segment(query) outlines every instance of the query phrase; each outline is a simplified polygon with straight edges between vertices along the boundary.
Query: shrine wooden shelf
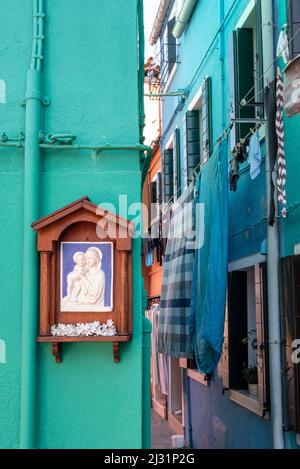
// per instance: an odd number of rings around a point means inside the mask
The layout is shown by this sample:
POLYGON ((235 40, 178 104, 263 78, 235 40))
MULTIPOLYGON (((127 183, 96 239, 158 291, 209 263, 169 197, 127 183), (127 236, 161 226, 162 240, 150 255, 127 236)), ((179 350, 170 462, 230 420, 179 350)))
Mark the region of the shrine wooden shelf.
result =
POLYGON ((132 340, 132 335, 128 334, 128 335, 105 336, 93 337, 66 337, 68 336, 60 337, 52 336, 48 335, 42 336, 37 337, 37 342, 42 343, 52 343, 52 353, 55 358, 56 363, 62 363, 62 344, 65 343, 91 342, 110 342, 112 343, 114 362, 119 364, 120 360, 119 349, 119 344, 123 342, 128 342, 132 340))

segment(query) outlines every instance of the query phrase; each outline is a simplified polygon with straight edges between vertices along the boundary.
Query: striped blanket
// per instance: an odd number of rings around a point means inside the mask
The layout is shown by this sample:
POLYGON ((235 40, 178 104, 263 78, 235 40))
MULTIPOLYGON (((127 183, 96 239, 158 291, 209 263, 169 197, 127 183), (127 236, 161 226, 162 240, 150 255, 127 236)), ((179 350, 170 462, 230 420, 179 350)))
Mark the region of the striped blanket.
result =
POLYGON ((188 188, 174 204, 172 208, 172 213, 164 263, 164 268, 160 306, 160 311, 158 331, 158 350, 159 352, 172 357, 193 358, 193 354, 190 339, 189 323, 190 319, 190 306, 192 281, 195 243, 195 233, 193 227, 194 213, 194 188, 193 185, 188 188))

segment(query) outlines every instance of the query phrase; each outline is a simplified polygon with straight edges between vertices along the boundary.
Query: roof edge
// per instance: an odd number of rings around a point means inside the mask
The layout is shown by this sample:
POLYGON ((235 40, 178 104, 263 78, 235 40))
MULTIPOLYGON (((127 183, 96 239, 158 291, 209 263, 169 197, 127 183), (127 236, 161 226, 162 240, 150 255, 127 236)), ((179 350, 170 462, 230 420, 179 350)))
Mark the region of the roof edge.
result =
POLYGON ((149 40, 150 45, 152 46, 156 43, 161 32, 162 28, 168 9, 171 2, 171 0, 161 0, 157 13, 151 33, 149 40))

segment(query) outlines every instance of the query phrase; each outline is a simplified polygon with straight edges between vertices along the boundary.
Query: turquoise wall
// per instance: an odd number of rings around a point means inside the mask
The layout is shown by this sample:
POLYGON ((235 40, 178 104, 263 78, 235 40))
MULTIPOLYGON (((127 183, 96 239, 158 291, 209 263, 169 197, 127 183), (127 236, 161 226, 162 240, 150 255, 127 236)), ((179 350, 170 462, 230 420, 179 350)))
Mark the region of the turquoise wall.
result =
MULTIPOLYGON (((137 0, 66 0, 46 1, 46 35, 44 57, 44 88, 52 103, 44 111, 44 132, 76 134, 78 143, 87 144, 137 144, 139 140, 138 54, 137 43, 137 0)), ((121 362, 117 365, 113 361, 111 344, 66 344, 63 349, 63 362, 57 366, 52 356, 50 344, 38 344, 38 357, 37 448, 139 448, 142 444, 142 336, 140 242, 136 239, 133 243, 133 341, 120 347, 121 362)), ((21 306, 22 284, 23 149, 5 149, 0 147, 1 252, 0 257, 3 267, 0 274, 1 297, 0 304, 0 339, 6 340, 7 364, 0 364, 1 397, 0 402, 0 448, 19 447, 21 306)), ((84 195, 88 195, 95 204, 106 202, 118 204, 118 194, 128 194, 128 203, 140 201, 141 187, 139 152, 105 152, 95 158, 89 151, 47 151, 42 152, 41 181, 41 217, 84 195)), ((32 2, 20 0, 1 0, 0 5, 0 55, 1 59, 0 78, 5 80, 7 88, 7 104, 0 104, 0 132, 5 131, 10 138, 24 130, 25 109, 19 104, 25 93, 25 80, 30 58, 32 27, 32 2)))

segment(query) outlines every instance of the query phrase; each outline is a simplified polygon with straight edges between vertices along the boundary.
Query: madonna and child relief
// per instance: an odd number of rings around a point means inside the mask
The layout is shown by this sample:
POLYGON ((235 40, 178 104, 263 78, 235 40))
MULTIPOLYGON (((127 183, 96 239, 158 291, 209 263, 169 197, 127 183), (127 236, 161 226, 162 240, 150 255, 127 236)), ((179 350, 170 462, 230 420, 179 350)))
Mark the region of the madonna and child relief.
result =
POLYGON ((112 301, 113 281, 113 247, 112 243, 88 243, 62 242, 61 265, 61 311, 80 312, 99 312, 112 311, 113 307, 112 301))

